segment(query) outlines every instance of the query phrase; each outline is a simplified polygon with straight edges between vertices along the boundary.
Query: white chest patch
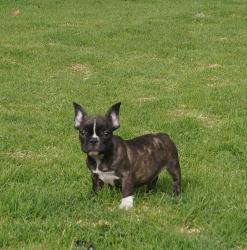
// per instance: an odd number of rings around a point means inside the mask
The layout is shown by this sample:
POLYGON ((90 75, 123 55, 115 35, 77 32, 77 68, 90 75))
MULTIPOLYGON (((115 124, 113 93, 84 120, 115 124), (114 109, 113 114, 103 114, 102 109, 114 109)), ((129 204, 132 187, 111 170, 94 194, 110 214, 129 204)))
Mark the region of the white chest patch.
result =
POLYGON ((111 171, 105 172, 95 169, 97 170, 93 171, 96 175, 97 173, 100 180, 101 179, 105 184, 109 184, 113 186, 114 184, 114 180, 120 179, 119 178, 119 177, 115 175, 115 171, 111 171))
POLYGON ((99 166, 101 161, 98 159, 96 159, 97 167, 96 165, 96 170, 92 170, 93 173, 98 175, 99 179, 103 181, 105 184, 109 184, 113 186, 114 186, 114 180, 120 179, 119 178, 119 177, 115 175, 115 171, 112 171, 104 172, 98 169, 99 166))

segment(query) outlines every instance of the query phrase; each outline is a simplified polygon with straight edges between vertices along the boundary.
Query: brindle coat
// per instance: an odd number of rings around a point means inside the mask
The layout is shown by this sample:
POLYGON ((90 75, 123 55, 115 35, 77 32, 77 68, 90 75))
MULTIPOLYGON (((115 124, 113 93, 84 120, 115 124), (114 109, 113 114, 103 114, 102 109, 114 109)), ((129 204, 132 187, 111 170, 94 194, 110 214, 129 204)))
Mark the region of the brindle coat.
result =
MULTIPOLYGON (((173 191, 175 194, 179 194, 181 190, 181 174, 177 150, 175 145, 167 134, 160 133, 156 134, 148 134, 132 139, 124 141, 120 136, 112 136, 112 146, 106 155, 107 157, 102 158, 98 167, 102 172, 115 171, 116 176, 120 179, 114 181, 114 185, 122 187, 122 196, 125 197, 133 195, 135 187, 143 185, 147 185, 151 190, 157 181, 159 173, 165 168, 168 170, 173 180, 173 191)), ((93 173, 97 166, 95 158, 88 155, 87 164, 92 173, 93 185, 93 191, 98 192, 103 185, 103 181, 98 178, 98 175, 93 173)))

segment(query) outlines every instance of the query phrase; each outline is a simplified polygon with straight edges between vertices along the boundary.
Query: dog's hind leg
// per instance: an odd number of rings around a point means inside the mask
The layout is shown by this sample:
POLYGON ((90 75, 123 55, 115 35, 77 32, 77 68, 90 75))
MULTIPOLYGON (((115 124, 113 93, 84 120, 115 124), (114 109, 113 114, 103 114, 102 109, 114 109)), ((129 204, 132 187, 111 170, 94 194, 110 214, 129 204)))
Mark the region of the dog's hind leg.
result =
POLYGON ((156 177, 152 180, 152 181, 147 184, 147 187, 146 192, 148 193, 153 190, 156 186, 156 184, 158 180, 158 176, 156 177))
POLYGON ((167 165, 167 170, 171 176, 173 181, 173 192, 175 195, 179 195, 181 192, 181 173, 179 161, 178 159, 171 159, 173 160, 168 160, 167 165))

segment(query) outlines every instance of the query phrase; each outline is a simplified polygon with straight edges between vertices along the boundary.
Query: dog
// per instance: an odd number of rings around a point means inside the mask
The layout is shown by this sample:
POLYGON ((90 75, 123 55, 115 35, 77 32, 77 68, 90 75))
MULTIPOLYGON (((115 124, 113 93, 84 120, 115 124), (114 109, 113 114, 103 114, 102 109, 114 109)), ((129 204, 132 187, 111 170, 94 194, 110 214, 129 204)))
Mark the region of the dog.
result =
POLYGON ((124 140, 119 136, 113 135, 113 132, 120 127, 119 112, 121 103, 119 102, 109 108, 105 115, 88 115, 82 106, 74 102, 73 103, 75 115, 74 119, 75 127, 79 132, 79 138, 82 151, 87 154, 87 158, 86 163, 91 173, 92 179, 92 185, 93 191, 96 195, 105 183, 113 186, 120 187, 122 192, 122 199, 119 208, 127 210, 132 208, 135 188, 143 185, 147 185, 147 192, 153 189, 158 179, 158 176, 163 169, 167 169, 173 180, 173 193, 178 196, 181 192, 181 173, 177 148, 174 143, 167 134, 163 133, 146 134, 129 140, 124 140))

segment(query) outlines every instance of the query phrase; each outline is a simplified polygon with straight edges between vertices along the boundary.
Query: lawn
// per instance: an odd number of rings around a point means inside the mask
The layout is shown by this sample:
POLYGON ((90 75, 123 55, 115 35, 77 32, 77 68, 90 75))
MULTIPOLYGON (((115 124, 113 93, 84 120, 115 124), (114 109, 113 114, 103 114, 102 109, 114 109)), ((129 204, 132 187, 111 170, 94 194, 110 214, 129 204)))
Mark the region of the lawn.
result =
POLYGON ((247 249, 247 69, 247 2, 243 0, 196 1, 166 0, 86 0, 56 1, 17 0, 0 2, 0 209, 0 249, 74 249, 76 240, 84 240, 94 245, 96 250, 147 249, 247 249), (74 127, 72 101, 80 103, 91 113, 103 113, 115 102, 122 101, 120 118, 121 127, 116 133, 126 139, 148 132, 162 131, 168 133, 176 143, 179 151, 182 171, 182 196, 178 198, 172 196, 170 178, 166 172, 162 173, 155 191, 147 195, 142 187, 135 194, 134 209, 126 212, 118 209, 121 197, 120 191, 105 187, 96 198, 91 198, 91 178, 85 163, 85 155, 81 153, 77 132, 74 127))

